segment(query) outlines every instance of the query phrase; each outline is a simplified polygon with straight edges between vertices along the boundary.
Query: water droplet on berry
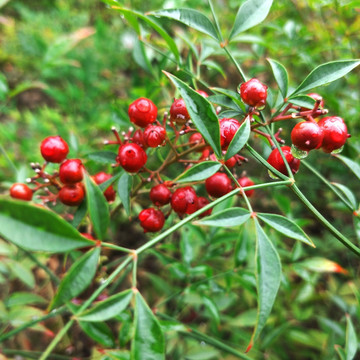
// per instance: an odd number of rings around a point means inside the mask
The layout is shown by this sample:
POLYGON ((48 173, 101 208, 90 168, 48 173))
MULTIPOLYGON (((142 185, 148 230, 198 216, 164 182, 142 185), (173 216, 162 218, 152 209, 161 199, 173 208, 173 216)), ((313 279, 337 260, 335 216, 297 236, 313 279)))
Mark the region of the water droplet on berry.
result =
POLYGON ((343 145, 342 147, 341 147, 338 149, 333 150, 331 153, 332 154, 338 154, 342 152, 344 147, 343 145))
POLYGON ((302 150, 298 148, 293 144, 292 143, 291 149, 291 153, 295 158, 300 159, 306 158, 308 156, 309 152, 305 150, 302 150))

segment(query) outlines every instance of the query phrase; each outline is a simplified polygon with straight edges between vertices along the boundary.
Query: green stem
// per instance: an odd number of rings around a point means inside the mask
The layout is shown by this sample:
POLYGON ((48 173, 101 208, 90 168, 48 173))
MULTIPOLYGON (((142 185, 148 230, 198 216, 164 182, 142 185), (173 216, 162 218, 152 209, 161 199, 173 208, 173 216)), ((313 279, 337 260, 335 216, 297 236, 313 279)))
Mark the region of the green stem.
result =
POLYGON ((246 77, 240 66, 236 60, 228 49, 227 46, 222 47, 236 67, 238 71, 239 72, 241 77, 244 82, 246 81, 246 77))
MULTIPOLYGON (((14 349, 1 349, 1 354, 3 354, 9 356, 20 356, 21 358, 32 359, 38 359, 41 354, 40 352, 36 351, 12 350, 14 349)), ((70 360, 74 358, 71 356, 58 355, 54 354, 55 355, 51 355, 50 360, 70 360)))
POLYGON ((133 251, 133 250, 119 246, 109 243, 105 242, 102 242, 101 245, 102 247, 109 248, 120 251, 128 253, 132 253, 133 251))
POLYGON ((216 28, 219 38, 220 42, 223 42, 223 39, 220 26, 218 20, 218 19, 214 10, 213 4, 211 0, 208 0, 208 1, 211 11, 215 24, 216 28))
POLYGON ((4 158, 8 161, 9 165, 13 168, 14 172, 17 174, 18 171, 17 168, 11 159, 10 159, 2 145, 0 145, 0 151, 4 156, 4 158))

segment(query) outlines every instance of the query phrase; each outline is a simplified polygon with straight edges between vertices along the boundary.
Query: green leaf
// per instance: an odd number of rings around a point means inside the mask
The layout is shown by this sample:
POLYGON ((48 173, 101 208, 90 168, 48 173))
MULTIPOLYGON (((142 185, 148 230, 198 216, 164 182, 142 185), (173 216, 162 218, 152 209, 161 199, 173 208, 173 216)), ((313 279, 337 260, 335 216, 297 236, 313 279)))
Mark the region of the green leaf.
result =
POLYGON ((347 315, 346 318, 347 322, 346 337, 345 352, 346 356, 345 360, 352 360, 354 359, 357 352, 358 347, 358 343, 355 329, 349 315, 347 315))
POLYGON ((334 154, 333 155, 333 156, 339 159, 355 174, 358 179, 360 179, 360 165, 356 162, 342 155, 334 154))
POLYGON ((288 74, 286 69, 282 64, 275 60, 268 58, 267 59, 272 69, 274 77, 277 83, 283 97, 284 98, 286 98, 288 90, 288 82, 289 82, 288 78, 288 74))
POLYGON ((93 241, 86 239, 80 235, 80 233, 58 215, 48 210, 33 205, 23 201, 15 201, 2 198, 0 201, 0 235, 9 241, 19 246, 32 251, 61 252, 65 252, 79 248, 94 245, 93 241))
POLYGON ((236 132, 228 147, 228 149, 225 156, 225 160, 229 159, 236 154, 244 147, 248 140, 250 136, 251 131, 250 122, 250 118, 251 117, 247 116, 236 132))
POLYGON ((218 326, 220 323, 220 316, 218 308, 213 300, 209 297, 205 295, 202 295, 202 301, 205 307, 209 312, 211 317, 215 322, 218 326))
POLYGON ((219 105, 226 108, 229 108, 238 112, 242 112, 242 110, 235 101, 226 95, 221 95, 223 94, 219 95, 212 95, 208 97, 208 100, 212 102, 217 105, 219 105))
POLYGON ((334 61, 323 64, 317 67, 313 70, 311 72, 291 95, 296 94, 300 92, 305 92, 311 89, 324 85, 328 84, 344 76, 349 72, 360 64, 360 60, 337 60, 339 61, 334 61))
POLYGON ((208 35, 214 39, 218 41, 220 40, 218 36, 217 32, 213 24, 207 16, 198 11, 193 9, 184 8, 182 9, 168 9, 155 11, 150 13, 155 16, 160 16, 170 18, 178 21, 203 33, 208 35))
POLYGON ((312 98, 312 97, 305 95, 297 95, 293 97, 289 97, 288 102, 298 106, 303 107, 308 109, 312 109, 314 107, 315 103, 315 99, 312 98))
POLYGON ((135 319, 134 317, 135 332, 131 347, 131 359, 136 360, 165 360, 165 341, 161 326, 151 310, 139 292, 135 296, 135 319))
POLYGON ((86 198, 87 202, 88 209, 91 221, 92 222, 94 231, 98 239, 102 240, 105 236, 110 222, 109 209, 106 199, 101 190, 88 175, 85 175, 86 198))
POLYGON ((226 75, 223 68, 216 62, 211 60, 206 60, 202 62, 201 65, 207 67, 208 69, 212 69, 216 71, 222 75, 224 79, 226 79, 226 75))
POLYGON ((257 213, 258 217, 272 228, 290 238, 301 241, 315 248, 315 246, 309 237, 305 233, 296 223, 289 219, 281 215, 275 214, 257 213))
POLYGON ((102 191, 104 191, 111 185, 119 179, 122 175, 124 171, 125 170, 122 170, 117 173, 118 174, 113 175, 110 179, 98 185, 102 191))
POLYGON ((50 309, 53 309, 61 305, 67 301, 75 297, 84 291, 90 284, 96 272, 97 267, 100 254, 100 247, 97 247, 90 250, 82 256, 76 260, 67 272, 60 284, 58 290, 53 299, 50 305, 50 309))
POLYGON ((130 205, 130 193, 132 186, 133 178, 129 173, 125 172, 123 172, 123 173, 120 177, 117 188, 119 196, 121 200, 125 210, 128 216, 130 216, 130 210, 131 212, 130 205))
POLYGON ((96 162, 98 162, 102 164, 112 164, 116 163, 116 153, 109 151, 97 151, 99 152, 94 152, 86 154, 85 157, 96 162))
POLYGON ((199 94, 182 81, 173 75, 164 71, 165 75, 169 77, 169 78, 177 88, 184 100, 191 119, 205 140, 213 149, 219 159, 222 155, 220 141, 220 134, 219 121, 213 106, 206 98, 199 94))
POLYGON ((13 275, 30 288, 33 289, 35 285, 35 279, 33 274, 31 270, 19 262, 17 261, 9 261, 9 265, 10 269, 13 274, 13 275))
POLYGON ((243 208, 237 207, 232 208, 223 210, 213 215, 208 216, 196 222, 197 224, 210 226, 221 227, 232 227, 241 225, 249 219, 251 215, 249 211, 243 208))
POLYGON ((256 265, 256 275, 258 299, 258 313, 255 328, 247 350, 249 351, 258 337, 264 327, 267 320, 270 314, 280 285, 281 277, 281 265, 279 256, 274 246, 261 227, 255 218, 256 238, 256 253, 255 257, 256 265))
POLYGON ((357 201, 355 196, 353 192, 347 187, 345 185, 333 182, 331 184, 333 185, 341 191, 345 196, 349 202, 352 207, 352 210, 356 210, 357 208, 357 201))
POLYGON ((12 294, 11 294, 8 299, 5 300, 5 304, 7 307, 20 306, 34 304, 46 304, 47 302, 44 298, 36 294, 35 294, 28 292, 16 292, 12 294))
POLYGON ((347 270, 341 267, 340 265, 333 261, 320 257, 312 257, 298 263, 297 264, 311 271, 322 273, 329 273, 327 272, 334 273, 332 272, 347 274, 347 270))
POLYGON ((126 309, 130 302, 133 294, 132 290, 127 290, 112 296, 105 300, 98 303, 90 309, 84 312, 77 317, 79 321, 91 321, 89 322, 98 321, 105 321, 114 317, 120 314, 126 309))
POLYGON ((235 22, 229 37, 229 42, 236 36, 242 32, 251 28, 257 25, 263 21, 267 16, 270 10, 273 0, 248 0, 242 4, 239 9, 235 19, 235 22))
POLYGON ((90 337, 98 343, 107 348, 111 348, 115 347, 115 341, 114 336, 112 332, 108 326, 105 323, 101 322, 92 323, 88 322, 79 322, 79 324, 82 330, 90 337))
POLYGON ((214 174, 220 169, 222 165, 220 162, 214 161, 205 161, 191 167, 183 173, 176 179, 174 181, 179 183, 190 182, 200 181, 204 180, 208 178, 214 174))

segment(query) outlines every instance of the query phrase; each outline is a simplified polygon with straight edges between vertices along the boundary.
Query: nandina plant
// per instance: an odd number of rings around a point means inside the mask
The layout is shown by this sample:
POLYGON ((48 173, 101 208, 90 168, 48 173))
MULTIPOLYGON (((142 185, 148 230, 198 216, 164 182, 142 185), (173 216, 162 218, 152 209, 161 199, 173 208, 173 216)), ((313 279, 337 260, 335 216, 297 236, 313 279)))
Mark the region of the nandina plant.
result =
MULTIPOLYGON (((179 70, 164 68, 162 78, 172 93, 171 102, 165 99, 158 105, 154 99, 144 97, 130 99, 127 111, 132 127, 111 129, 112 135, 102 143, 108 150, 92 154, 104 159, 104 171, 92 172, 85 159, 68 159, 69 142, 56 134, 49 134, 38 147, 44 162, 30 164, 35 174, 24 184, 16 182, 0 200, 0 235, 22 249, 43 269, 55 292, 44 314, 0 333, 0 341, 8 341, 55 316, 60 316, 65 325, 47 339, 38 358, 44 360, 61 351, 60 343, 73 328, 81 329, 95 344, 103 358, 151 359, 179 358, 186 353, 179 344, 167 347, 165 339, 173 340, 175 330, 180 337, 188 337, 213 347, 219 359, 228 355, 250 360, 252 347, 262 352, 262 335, 281 287, 282 269, 278 246, 284 253, 293 247, 316 247, 321 259, 321 247, 307 235, 293 218, 265 209, 252 199, 270 189, 271 196, 284 189, 308 210, 309 214, 347 250, 360 257, 360 248, 321 213, 302 190, 296 176, 306 166, 316 181, 322 181, 347 208, 349 217, 358 217, 359 211, 353 194, 345 185, 335 186, 303 159, 311 153, 327 152, 329 162, 342 161, 359 177, 358 168, 351 159, 338 154, 349 139, 346 121, 326 108, 326 98, 308 91, 339 79, 360 64, 360 60, 341 60, 319 65, 297 86, 290 90, 287 69, 277 61, 268 59, 268 70, 276 84, 272 87, 256 77, 248 76, 233 55, 230 43, 240 33, 260 23, 269 12, 272 1, 245 1, 240 8, 229 36, 224 40, 211 2, 213 21, 201 13, 191 9, 160 10, 146 15, 120 6, 117 1, 106 0, 113 10, 123 14, 140 35, 139 21, 143 21, 161 35, 179 70), (173 19, 204 33, 216 41, 238 73, 239 85, 232 89, 223 89, 197 78, 191 71, 191 65, 185 66, 175 43, 153 16, 173 19), (230 299, 228 304, 217 296, 227 288, 244 292, 252 298, 250 321, 252 330, 235 346, 226 343, 226 334, 220 332, 223 316, 237 313, 236 301, 230 299), (140 243, 119 242, 115 231, 125 217, 139 231, 140 243), (219 243, 224 264, 229 253, 236 253, 236 271, 227 263, 225 272, 215 275, 216 265, 211 266, 214 248, 219 243), (38 253, 65 254, 64 271, 59 272, 43 264, 34 254, 38 253), (166 271, 145 275, 140 267, 145 260, 157 258, 166 271), (149 278, 164 297, 151 301, 152 292, 143 286, 149 278), (301 245, 292 244, 283 250, 272 230, 301 245), (284 138, 280 126, 291 126, 291 141, 284 138), (241 241, 228 245, 228 239, 241 233, 241 241), (268 99, 269 89, 279 97, 275 103, 268 99), (169 293, 167 286, 176 281, 177 291, 169 293), (172 313, 173 305, 187 310, 183 313, 172 313), (112 173, 106 172, 105 160, 112 162, 112 173), (203 322, 208 323, 205 333, 199 330, 203 322), (213 276, 225 277, 214 285, 213 276), (199 264, 195 256, 202 251, 203 255, 199 264), (247 28, 247 19, 254 19, 247 28), (183 262, 175 262, 180 255, 183 262)), ((305 266, 345 274, 346 270, 334 262, 322 260, 305 266)), ((348 339, 344 351, 351 357, 356 337, 352 321, 347 317, 348 339)))

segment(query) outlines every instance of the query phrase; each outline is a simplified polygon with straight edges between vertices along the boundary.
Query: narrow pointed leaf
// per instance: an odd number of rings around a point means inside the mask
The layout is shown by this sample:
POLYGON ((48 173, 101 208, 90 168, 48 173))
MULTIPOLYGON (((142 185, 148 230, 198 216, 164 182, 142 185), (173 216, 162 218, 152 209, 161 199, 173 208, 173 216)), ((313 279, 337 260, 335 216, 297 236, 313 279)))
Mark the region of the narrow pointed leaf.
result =
POLYGON ((218 158, 222 156, 220 144, 220 135, 219 122, 213 105, 204 97, 191 88, 185 83, 173 75, 164 71, 165 75, 171 80, 178 90, 184 100, 191 119, 206 141, 213 149, 218 158))
POLYGON ((339 61, 334 61, 323 64, 315 68, 304 80, 299 86, 292 94, 292 95, 296 94, 300 92, 305 92, 316 87, 328 84, 344 76, 349 72, 360 64, 360 60, 337 60, 339 61))
POLYGON ((332 155, 337 158, 343 162, 356 176, 359 180, 360 178, 360 167, 359 163, 356 162, 342 155, 334 154, 336 155, 332 155))
POLYGON ((204 162, 197 164, 193 166, 187 170, 176 179, 175 181, 179 183, 201 181, 206 179, 214 174, 219 170, 222 165, 220 162, 214 161, 204 161, 204 162))
POLYGON ((101 322, 92 323, 86 322, 79 322, 79 324, 82 330, 91 338, 97 343, 98 343, 107 348, 113 348, 115 345, 115 339, 113 334, 111 330, 105 323, 101 322))
POLYGON ((129 217, 130 215, 130 210, 131 212, 130 205, 130 193, 132 185, 133 179, 133 178, 129 173, 125 172, 124 171, 118 182, 118 188, 117 186, 119 196, 121 200, 125 210, 128 215, 129 217))
POLYGON ((53 309, 59 306, 77 296, 85 290, 90 284, 96 272, 97 267, 100 254, 100 246, 86 252, 86 253, 75 261, 68 271, 65 276, 62 280, 50 306, 50 309, 53 309))
POLYGON ((113 175, 110 179, 98 185, 102 191, 104 191, 111 185, 119 179, 122 175, 124 171, 125 170, 122 170, 117 173, 118 174, 113 175))
POLYGON ((267 16, 270 10, 273 0, 246 0, 240 7, 236 16, 235 22, 229 37, 229 41, 236 36, 242 32, 251 28, 257 25, 263 21, 267 16))
POLYGON ((211 101, 211 102, 222 107, 228 108, 239 112, 242 112, 242 110, 234 100, 229 97, 225 95, 212 95, 207 98, 211 101))
POLYGON ((111 151, 99 151, 97 152, 93 152, 86 155, 84 156, 87 158, 96 162, 98 162, 104 164, 104 163, 111 164, 116 163, 116 153, 111 151))
POLYGON ((277 83, 281 93, 284 98, 287 96, 288 88, 288 74, 286 69, 282 64, 275 60, 271 59, 268 58, 267 60, 269 63, 272 69, 274 77, 277 83))
POLYGON ((202 13, 196 10, 192 9, 182 8, 184 9, 170 9, 160 10, 150 13, 155 16, 160 16, 170 18, 178 21, 203 33, 208 35, 214 39, 219 41, 219 37, 213 24, 209 19, 209 18, 202 13))
POLYGON ((251 215, 249 211, 243 208, 235 207, 234 208, 226 209, 217 213, 213 215, 208 216, 196 222, 197 224, 210 226, 221 227, 232 227, 241 225, 249 219, 251 215))
POLYGON ((313 243, 309 237, 305 233, 296 223, 289 219, 283 216, 276 214, 258 213, 257 216, 268 225, 284 235, 293 239, 301 241, 313 247, 315 247, 313 243))
POLYGON ((315 99, 312 98, 312 97, 305 95, 295 95, 297 96, 290 97, 288 101, 288 102, 298 106, 303 107, 308 109, 312 109, 314 107, 315 103, 315 99))
POLYGON ((358 346, 358 344, 356 332, 353 324, 349 315, 347 315, 346 318, 347 322, 346 337, 345 352, 346 356, 345 359, 348 360, 352 360, 354 359, 357 352, 358 346))
POLYGON ((165 360, 165 341, 161 326, 151 310, 139 292, 135 296, 135 316, 134 320, 135 332, 131 347, 131 358, 134 360, 165 360))
POLYGON ((59 253, 68 251, 79 248, 94 245, 93 241, 86 239, 73 227, 58 215, 50 211, 26 202, 10 200, 2 198, 0 201, 0 235, 9 241, 23 248, 34 251, 41 251, 59 253))
POLYGON ((87 174, 85 177, 86 197, 90 218, 93 225, 94 231, 98 239, 104 239, 108 227, 110 222, 109 212, 109 208, 106 199, 101 190, 87 174))
POLYGON ((347 187, 345 185, 333 182, 331 184, 333 185, 341 191, 345 196, 349 202, 352 207, 352 210, 356 210, 357 208, 357 203, 356 198, 353 192, 347 187))
POLYGON ((120 293, 114 295, 105 300, 98 303, 95 306, 79 315, 77 318, 80 321, 91 321, 89 322, 98 321, 105 321, 114 317, 118 315, 124 311, 129 304, 132 298, 133 294, 132 290, 127 290, 120 293))
POLYGON ((348 272, 347 270, 342 267, 342 266, 335 262, 321 257, 312 257, 298 263, 297 264, 307 269, 315 272, 324 273, 340 273, 347 274, 348 272))
POLYGON ((226 152, 225 160, 229 159, 236 154, 244 147, 248 140, 250 136, 251 131, 250 122, 250 118, 251 117, 247 116, 239 128, 236 132, 228 147, 227 154, 226 152))

